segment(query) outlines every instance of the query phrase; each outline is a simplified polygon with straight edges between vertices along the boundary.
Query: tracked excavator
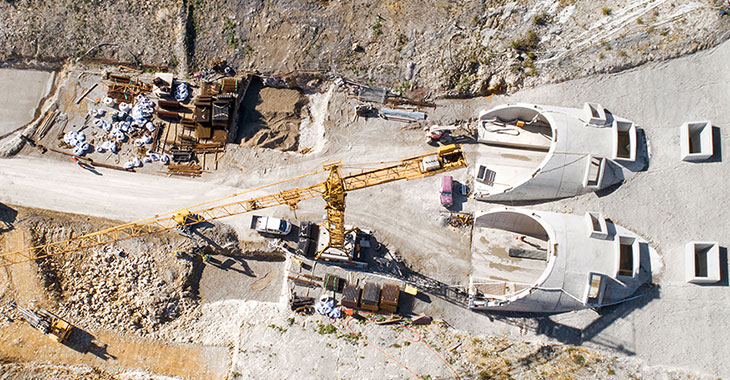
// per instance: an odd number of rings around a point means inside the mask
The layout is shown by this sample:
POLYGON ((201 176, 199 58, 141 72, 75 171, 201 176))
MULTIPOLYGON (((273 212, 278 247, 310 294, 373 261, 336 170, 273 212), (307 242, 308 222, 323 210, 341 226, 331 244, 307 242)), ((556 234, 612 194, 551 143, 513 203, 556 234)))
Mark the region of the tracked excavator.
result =
POLYGON ((332 252, 345 251, 346 231, 344 220, 345 204, 345 196, 347 192, 403 179, 408 180, 426 177, 468 166, 467 160, 460 145, 446 145, 437 150, 405 158, 382 167, 374 169, 362 169, 343 175, 341 171, 344 167, 341 161, 323 162, 321 170, 258 188, 249 190, 168 213, 60 241, 0 254, 0 266, 8 266, 13 264, 98 246, 122 240, 180 228, 184 229, 201 222, 210 221, 251 211, 281 205, 287 205, 292 209, 296 209, 300 201, 313 198, 320 197, 324 198, 327 220, 320 225, 328 234, 326 243, 317 251, 315 259, 326 259, 332 256, 332 252), (311 186, 291 189, 269 195, 211 206, 211 204, 238 197, 245 193, 261 189, 322 172, 327 172, 328 176, 324 181, 311 186))
POLYGON ((18 305, 14 301, 10 301, 8 305, 18 311, 23 319, 32 327, 40 331, 56 342, 63 343, 68 339, 73 328, 73 325, 59 317, 55 314, 44 309, 40 309, 36 312, 18 305))

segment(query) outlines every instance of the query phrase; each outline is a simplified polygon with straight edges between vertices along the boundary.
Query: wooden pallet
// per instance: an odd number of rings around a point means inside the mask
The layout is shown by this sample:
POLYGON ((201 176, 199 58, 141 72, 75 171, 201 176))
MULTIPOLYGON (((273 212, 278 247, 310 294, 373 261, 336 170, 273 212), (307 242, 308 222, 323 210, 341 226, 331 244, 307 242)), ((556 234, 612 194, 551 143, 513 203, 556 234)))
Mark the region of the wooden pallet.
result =
POLYGON ((174 164, 172 163, 168 165, 168 169, 169 173, 175 175, 198 176, 202 175, 202 166, 195 164, 174 164))

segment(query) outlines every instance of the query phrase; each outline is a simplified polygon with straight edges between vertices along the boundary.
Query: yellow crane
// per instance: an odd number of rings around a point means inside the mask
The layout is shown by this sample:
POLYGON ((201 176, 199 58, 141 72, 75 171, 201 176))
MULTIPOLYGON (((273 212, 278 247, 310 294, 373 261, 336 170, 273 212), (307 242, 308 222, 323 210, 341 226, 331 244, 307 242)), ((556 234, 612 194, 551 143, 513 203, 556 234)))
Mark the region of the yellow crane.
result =
MULTIPOLYGON (((0 267, 106 244, 117 241, 151 234, 244 213, 255 210, 281 205, 286 205, 295 210, 300 201, 321 196, 326 204, 327 219, 323 226, 329 231, 329 240, 325 248, 318 252, 317 259, 327 247, 343 249, 345 242, 345 227, 344 222, 345 198, 346 192, 398 180, 407 180, 425 177, 467 166, 467 160, 460 146, 456 145, 447 145, 434 151, 402 159, 398 163, 375 169, 363 170, 345 175, 341 174, 342 162, 338 161, 323 163, 323 169, 316 172, 329 171, 326 181, 311 186, 282 191, 274 194, 208 207, 195 209, 209 202, 134 222, 124 224, 65 240, 0 254, 0 267)), ((229 198, 242 194, 238 193, 221 199, 229 198)))

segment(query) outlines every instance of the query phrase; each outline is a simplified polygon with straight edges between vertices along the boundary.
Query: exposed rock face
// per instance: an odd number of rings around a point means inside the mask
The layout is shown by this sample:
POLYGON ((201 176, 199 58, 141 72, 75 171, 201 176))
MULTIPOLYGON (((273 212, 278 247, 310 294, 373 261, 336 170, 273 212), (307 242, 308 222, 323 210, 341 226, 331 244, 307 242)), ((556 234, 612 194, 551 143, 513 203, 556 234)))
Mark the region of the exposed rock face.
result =
POLYGON ((175 32, 179 25, 179 2, 167 0, 148 2, 142 2, 125 0, 110 2, 94 0, 90 1, 57 0, 49 1, 26 0, 0 2, 0 33, 4 38, 0 39, 0 62, 22 61, 33 64, 48 62, 59 64, 68 57, 77 57, 98 44, 110 42, 121 46, 102 47, 98 56, 113 58, 126 62, 134 62, 133 54, 146 64, 165 65, 179 61, 174 55, 175 32))
POLYGON ((720 8, 688 0, 668 2, 652 1, 611 9, 587 0, 509 2, 505 0, 456 2, 422 0, 377 2, 370 0, 342 1, 257 1, 163 0, 151 2, 118 1, 114 2, 57 0, 15 0, 0 3, 0 12, 6 16, 0 22, 0 63, 58 64, 66 58, 78 56, 100 43, 117 43, 89 55, 132 62, 132 53, 145 64, 174 66, 183 72, 201 70, 221 58, 239 68, 281 73, 297 69, 330 70, 357 80, 406 89, 422 87, 438 90, 438 94, 459 96, 511 91, 521 87, 579 77, 599 72, 616 72, 650 61, 667 59, 716 45, 726 39, 730 17, 724 17, 720 8), (489 83, 494 74, 505 76, 504 86, 499 79, 489 83))

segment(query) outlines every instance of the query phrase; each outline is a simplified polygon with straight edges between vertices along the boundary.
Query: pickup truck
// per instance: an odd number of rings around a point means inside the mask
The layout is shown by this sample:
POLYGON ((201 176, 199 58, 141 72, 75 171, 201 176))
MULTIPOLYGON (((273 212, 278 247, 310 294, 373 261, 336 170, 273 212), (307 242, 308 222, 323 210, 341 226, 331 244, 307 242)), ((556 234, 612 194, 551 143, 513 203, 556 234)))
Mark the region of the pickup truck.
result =
POLYGON ((255 230, 260 233, 278 235, 286 235, 290 233, 292 226, 290 222, 282 219, 272 217, 262 216, 258 216, 254 215, 252 218, 251 226, 250 228, 255 230))

